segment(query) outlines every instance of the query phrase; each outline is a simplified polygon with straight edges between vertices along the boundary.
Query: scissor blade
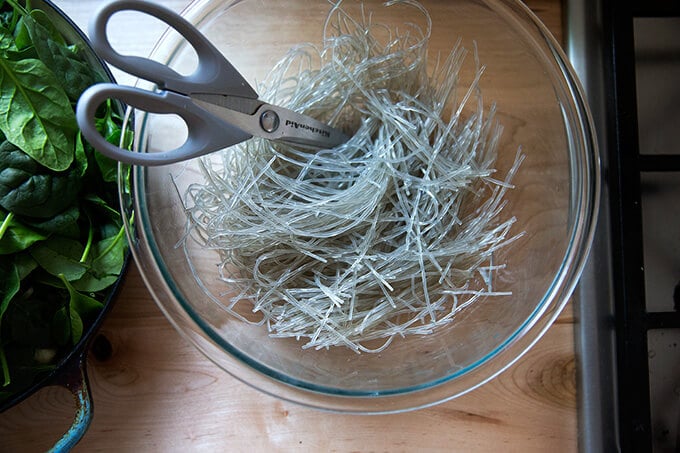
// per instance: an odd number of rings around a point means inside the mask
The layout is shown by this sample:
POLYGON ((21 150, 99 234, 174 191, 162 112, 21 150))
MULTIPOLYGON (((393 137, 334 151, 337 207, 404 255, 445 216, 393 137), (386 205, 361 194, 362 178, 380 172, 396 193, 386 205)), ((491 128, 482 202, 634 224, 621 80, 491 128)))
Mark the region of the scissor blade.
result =
POLYGON ((341 131, 313 118, 282 107, 269 104, 256 100, 231 96, 223 96, 218 98, 212 96, 192 96, 193 102, 232 125, 254 136, 265 138, 271 140, 317 149, 329 149, 344 143, 350 138, 341 131))
POLYGON ((249 116, 254 114, 260 106, 264 103, 256 98, 228 95, 202 94, 192 94, 191 97, 194 102, 217 116, 227 118, 223 116, 229 114, 222 111, 222 109, 235 111, 249 116))

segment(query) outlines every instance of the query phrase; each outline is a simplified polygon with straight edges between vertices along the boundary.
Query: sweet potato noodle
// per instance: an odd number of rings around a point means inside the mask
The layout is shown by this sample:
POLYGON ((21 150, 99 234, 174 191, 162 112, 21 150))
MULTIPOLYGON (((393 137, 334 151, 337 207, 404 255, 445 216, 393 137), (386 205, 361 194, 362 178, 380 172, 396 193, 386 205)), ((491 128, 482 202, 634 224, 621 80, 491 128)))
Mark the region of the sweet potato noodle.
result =
POLYGON ((493 167, 502 128, 496 119, 494 105, 485 110, 479 83, 483 70, 474 51, 476 78, 461 91, 459 76, 467 51, 457 42, 448 57, 437 59, 428 71, 428 42, 432 25, 427 11, 414 1, 390 2, 410 5, 423 15, 425 27, 405 23, 396 28, 374 22, 369 11, 351 18, 339 2, 331 8, 324 26, 322 45, 302 44, 289 50, 258 89, 263 99, 326 121, 351 133, 353 139, 337 148, 312 152, 256 138, 199 161, 205 180, 192 185, 186 193, 188 228, 186 237, 220 253, 220 276, 227 285, 230 297, 225 307, 238 315, 235 305, 246 303, 274 337, 292 337, 304 341, 303 348, 349 347, 356 351, 377 352, 387 347, 396 336, 424 335, 451 321, 461 308, 484 297, 509 294, 493 288, 494 274, 504 265, 493 261, 494 253, 520 236, 510 230, 516 218, 502 215, 503 198, 522 159, 520 150, 508 174, 499 179, 493 167))

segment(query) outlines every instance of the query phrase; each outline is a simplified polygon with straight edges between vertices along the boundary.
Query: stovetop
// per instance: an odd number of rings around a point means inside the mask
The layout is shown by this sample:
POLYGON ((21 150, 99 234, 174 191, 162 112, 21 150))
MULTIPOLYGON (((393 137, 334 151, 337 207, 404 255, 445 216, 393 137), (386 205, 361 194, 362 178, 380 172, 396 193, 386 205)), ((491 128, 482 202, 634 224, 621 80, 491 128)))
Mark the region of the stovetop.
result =
POLYGON ((576 294, 579 383, 580 446, 582 451, 680 452, 680 83, 680 1, 640 1, 634 2, 566 0, 566 49, 581 80, 592 111, 602 157, 604 183, 600 222, 589 262, 576 294))

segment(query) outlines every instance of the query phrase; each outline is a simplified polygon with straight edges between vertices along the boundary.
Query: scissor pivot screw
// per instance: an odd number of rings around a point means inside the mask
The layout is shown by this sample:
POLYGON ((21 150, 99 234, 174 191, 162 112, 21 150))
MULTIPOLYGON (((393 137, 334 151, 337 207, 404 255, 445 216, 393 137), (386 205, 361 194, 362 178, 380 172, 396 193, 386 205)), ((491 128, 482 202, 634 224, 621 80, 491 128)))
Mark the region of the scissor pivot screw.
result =
POLYGON ((266 110, 261 114, 260 119, 260 124, 263 130, 270 133, 275 131, 278 129, 280 122, 279 117, 277 113, 271 110, 266 110))

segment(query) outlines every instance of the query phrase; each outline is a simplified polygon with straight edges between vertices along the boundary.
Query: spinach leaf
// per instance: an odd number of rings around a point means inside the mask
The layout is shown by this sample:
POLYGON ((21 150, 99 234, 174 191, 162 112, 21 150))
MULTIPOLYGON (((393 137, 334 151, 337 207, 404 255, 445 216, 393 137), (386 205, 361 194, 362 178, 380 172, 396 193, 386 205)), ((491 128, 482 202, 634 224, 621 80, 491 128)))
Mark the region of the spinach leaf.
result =
POLYGON ((79 130, 76 137, 75 146, 75 167, 78 171, 79 176, 82 177, 86 174, 88 167, 88 158, 83 141, 82 135, 79 130))
POLYGON ((35 243, 42 241, 47 238, 47 236, 28 227, 21 223, 11 214, 7 214, 3 223, 4 230, 2 235, 0 235, 0 255, 6 255, 22 251, 27 249, 35 243))
POLYGON ((0 261, 0 271, 4 277, 0 282, 0 324, 3 316, 11 300, 19 290, 20 282, 19 274, 16 267, 13 262, 4 260, 0 261))
POLYGON ((122 227, 115 236, 109 237, 102 240, 93 245, 88 262, 88 268, 84 275, 79 279, 72 282, 73 287, 81 291, 88 292, 96 292, 104 289, 115 283, 123 268, 125 260, 125 253, 127 249, 127 243, 124 234, 124 230, 122 227))
MULTIPOLYGON (((124 120, 114 112, 111 100, 107 100, 105 107, 104 116, 95 118, 95 126, 99 133, 109 142, 127 150, 132 144, 133 138, 130 130, 126 128, 124 137, 122 131, 121 125, 124 120)), ((95 157, 103 178, 107 182, 116 182, 118 173, 118 162, 100 153, 95 153, 95 157)))
POLYGON ((78 172, 73 170, 66 172, 57 173, 44 167, 7 140, 0 145, 0 205, 3 209, 28 217, 46 218, 54 216, 63 211, 77 199, 80 186, 80 180, 78 172))
MULTIPOLYGON (((118 161, 110 158, 100 153, 96 153, 95 158, 103 179, 106 182, 116 182, 118 175, 118 161)), ((113 138, 113 140, 119 140, 120 138, 120 132, 118 132, 116 137, 113 138)), ((117 146, 118 142, 116 141, 115 143, 117 146)), ((113 141, 109 139, 110 142, 113 141)))
POLYGON ((102 303, 93 298, 80 293, 73 287, 64 275, 59 275, 67 289, 70 297, 69 302, 69 315, 71 323, 71 336, 73 344, 76 344, 82 336, 83 328, 83 323, 82 318, 96 315, 103 307, 102 303))
MULTIPOLYGON (((10 302, 14 296, 19 291, 20 285, 20 279, 16 268, 12 262, 0 261, 0 271, 4 277, 0 283, 0 331, 2 324, 3 316, 8 307, 10 302)), ((2 343, 0 343, 0 367, 2 370, 3 382, 2 386, 8 386, 11 380, 10 372, 4 351, 2 347, 2 343)))
POLYGON ((4 27, 0 27, 0 52, 6 52, 12 50, 16 50, 14 40, 10 32, 4 27))
POLYGON ((82 337, 83 332, 84 328, 83 322, 81 317, 77 311, 73 309, 69 309, 69 315, 71 328, 70 335, 73 345, 77 344, 82 337))
POLYGON ((77 125, 74 112, 69 99, 53 73, 42 61, 35 59, 25 59, 17 62, 0 57, 0 129, 8 139, 41 164, 55 171, 66 170, 74 159, 74 147, 77 125))
POLYGON ((31 39, 25 24, 25 16, 19 19, 15 28, 14 37, 15 45, 19 50, 23 50, 31 45, 31 39))
POLYGON ((24 17, 23 21, 32 44, 35 48, 39 58, 53 71, 71 101, 76 102, 84 90, 98 81, 98 77, 78 52, 79 48, 66 46, 61 36, 44 12, 40 10, 32 10, 29 16, 24 17))
POLYGON ((94 316, 103 308, 103 304, 99 301, 76 290, 66 278, 62 274, 60 277, 69 293, 70 298, 69 303, 69 308, 75 311, 83 318, 94 316))
POLYGON ((56 276, 63 274, 69 281, 81 278, 88 269, 80 260, 84 250, 83 246, 79 241, 59 236, 52 236, 49 241, 44 241, 37 244, 30 250, 31 255, 42 268, 50 274, 56 276))
POLYGON ((49 235, 54 233, 66 237, 76 239, 80 237, 80 228, 78 224, 81 213, 79 206, 73 205, 65 210, 54 216, 46 219, 22 218, 23 223, 29 226, 38 232, 49 235))
POLYGON ((25 279, 38 265, 36 261, 31 257, 29 253, 19 253, 14 255, 14 265, 17 271, 20 280, 25 279))
POLYGON ((5 60, 18 61, 25 59, 33 59, 37 58, 37 53, 33 46, 18 48, 13 34, 4 27, 0 27, 0 54, 5 60))
POLYGON ((55 42, 57 45, 68 48, 68 44, 58 29, 43 10, 37 9, 31 9, 21 16, 26 21, 26 26, 34 46, 39 44, 34 41, 38 38, 55 42), (32 29, 34 26, 34 22, 40 25, 42 31, 40 35, 34 35, 32 29))
POLYGON ((37 54, 34 47, 31 46, 23 49, 19 50, 15 47, 12 47, 4 52, 4 58, 8 60, 17 61, 28 59, 37 59, 37 54))

